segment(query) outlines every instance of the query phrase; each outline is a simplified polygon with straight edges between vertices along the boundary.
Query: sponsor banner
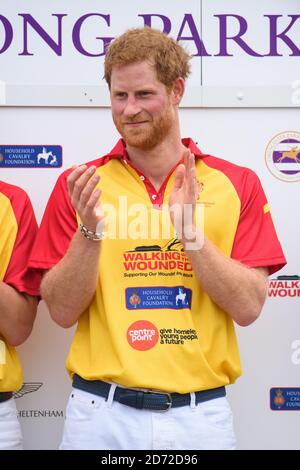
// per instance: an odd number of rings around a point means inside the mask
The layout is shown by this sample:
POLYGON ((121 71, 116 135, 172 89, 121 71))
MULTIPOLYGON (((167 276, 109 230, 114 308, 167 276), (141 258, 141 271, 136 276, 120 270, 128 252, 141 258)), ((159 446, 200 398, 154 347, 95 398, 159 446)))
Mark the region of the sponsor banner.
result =
POLYGON ((152 287, 139 287, 127 288, 125 293, 126 297, 126 308, 130 310, 145 309, 180 309, 191 308, 191 303, 192 293, 191 289, 188 289, 183 286, 169 287, 160 287, 154 286, 152 287))
POLYGON ((279 387, 275 388, 270 388, 270 406, 272 410, 281 411, 300 411, 300 387, 279 387))
POLYGON ((164 347, 168 347, 171 345, 184 345, 187 343, 194 341, 198 341, 198 335, 196 329, 188 329, 166 328, 162 328, 158 331, 157 327, 151 322, 144 320, 139 320, 130 325, 127 331, 127 340, 130 346, 135 349, 141 351, 146 351, 158 345, 164 345, 164 347))
POLYGON ((56 145, 0 145, 0 167, 11 168, 25 168, 29 167, 40 168, 58 168, 62 166, 62 146, 56 145))
POLYGON ((269 284, 268 295, 270 297, 293 297, 300 298, 300 275, 280 275, 275 278, 269 280, 269 284))

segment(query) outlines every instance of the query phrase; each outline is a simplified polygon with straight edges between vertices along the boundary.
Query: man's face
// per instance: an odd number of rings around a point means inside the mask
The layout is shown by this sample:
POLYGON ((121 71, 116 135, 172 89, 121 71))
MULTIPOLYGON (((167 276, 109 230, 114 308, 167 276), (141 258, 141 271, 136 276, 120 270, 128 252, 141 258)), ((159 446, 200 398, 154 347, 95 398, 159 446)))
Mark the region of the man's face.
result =
POLYGON ((170 95, 165 85, 158 81, 154 67, 147 62, 140 62, 116 68, 113 69, 111 77, 111 87, 110 91, 113 119, 117 129, 127 144, 130 146, 146 150, 152 149, 157 145, 162 142, 172 127, 175 117, 174 109, 172 105, 170 95))

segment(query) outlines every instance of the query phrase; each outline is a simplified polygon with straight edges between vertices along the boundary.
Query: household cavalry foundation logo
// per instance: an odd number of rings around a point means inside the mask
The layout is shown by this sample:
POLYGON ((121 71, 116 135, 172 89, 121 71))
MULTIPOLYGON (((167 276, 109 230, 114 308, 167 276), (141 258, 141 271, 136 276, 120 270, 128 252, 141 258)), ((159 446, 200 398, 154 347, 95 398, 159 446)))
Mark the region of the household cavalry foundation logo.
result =
POLYGON ((265 153, 265 158, 267 166, 272 175, 283 181, 290 182, 295 182, 300 181, 300 132, 294 131, 285 131, 273 137, 267 146, 265 153))
POLYGON ((275 387, 270 389, 270 406, 271 410, 278 411, 300 411, 300 387, 275 387))

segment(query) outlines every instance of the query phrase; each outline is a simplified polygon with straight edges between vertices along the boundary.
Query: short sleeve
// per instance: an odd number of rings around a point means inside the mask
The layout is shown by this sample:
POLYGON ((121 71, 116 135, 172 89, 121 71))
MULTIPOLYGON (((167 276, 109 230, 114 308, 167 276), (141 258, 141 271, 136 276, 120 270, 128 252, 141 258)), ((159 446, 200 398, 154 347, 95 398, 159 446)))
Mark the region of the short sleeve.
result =
POLYGON ((44 213, 38 235, 32 250, 29 263, 30 267, 36 269, 45 270, 49 269, 59 262, 63 257, 68 249, 70 243, 78 227, 75 211, 70 200, 67 189, 66 177, 68 173, 64 172, 59 178, 53 190, 44 213))
POLYGON ((26 193, 19 188, 15 188, 10 198, 13 211, 16 219, 17 227, 17 233, 10 259, 9 263, 7 267, 3 281, 16 289, 20 292, 35 296, 39 296, 39 287, 41 277, 39 273, 28 268, 28 263, 30 252, 35 240, 37 234, 38 228, 33 209, 30 201, 26 193))
POLYGON ((241 207, 240 216, 234 241, 232 250, 231 257, 251 267, 255 267, 264 266, 269 268, 269 275, 279 270, 287 263, 283 253, 273 222, 268 202, 258 177, 253 171, 248 170, 245 178, 243 190, 241 194, 241 207))

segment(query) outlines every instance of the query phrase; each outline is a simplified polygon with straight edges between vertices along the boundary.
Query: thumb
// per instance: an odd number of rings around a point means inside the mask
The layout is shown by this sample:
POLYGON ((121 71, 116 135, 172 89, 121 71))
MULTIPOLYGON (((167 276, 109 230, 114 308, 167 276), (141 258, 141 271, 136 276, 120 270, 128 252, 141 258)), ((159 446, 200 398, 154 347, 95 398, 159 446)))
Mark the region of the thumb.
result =
POLYGON ((184 182, 185 174, 185 166, 182 164, 180 164, 177 169, 176 171, 174 184, 173 189, 173 190, 177 191, 180 190, 184 182))

